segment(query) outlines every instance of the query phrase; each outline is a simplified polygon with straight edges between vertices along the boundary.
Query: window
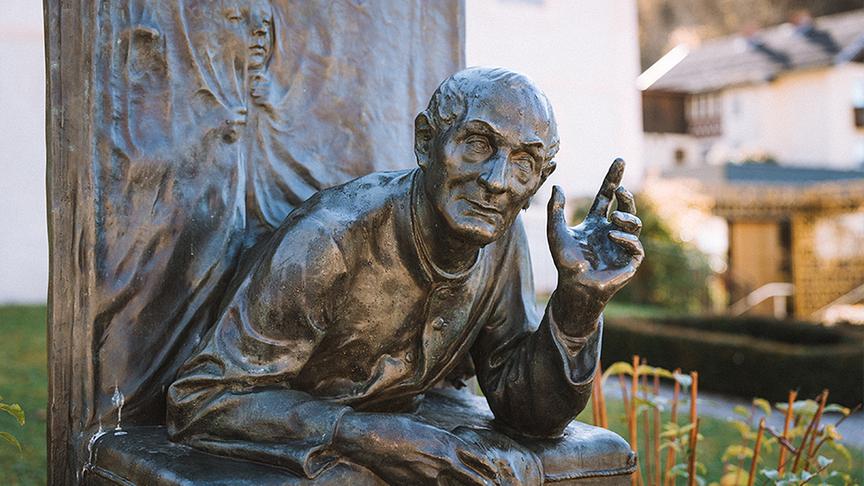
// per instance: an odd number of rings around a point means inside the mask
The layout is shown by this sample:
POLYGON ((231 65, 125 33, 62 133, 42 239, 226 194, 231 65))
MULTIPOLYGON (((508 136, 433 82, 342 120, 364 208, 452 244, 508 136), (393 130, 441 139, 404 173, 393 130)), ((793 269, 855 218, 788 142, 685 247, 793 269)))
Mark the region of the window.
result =
POLYGON ((680 167, 686 165, 686 151, 681 148, 676 148, 674 152, 674 160, 675 166, 680 167))
POLYGON ((689 133, 695 136, 702 137, 712 137, 721 135, 722 131, 722 96, 720 92, 712 92, 696 94, 689 97, 687 113, 689 133))

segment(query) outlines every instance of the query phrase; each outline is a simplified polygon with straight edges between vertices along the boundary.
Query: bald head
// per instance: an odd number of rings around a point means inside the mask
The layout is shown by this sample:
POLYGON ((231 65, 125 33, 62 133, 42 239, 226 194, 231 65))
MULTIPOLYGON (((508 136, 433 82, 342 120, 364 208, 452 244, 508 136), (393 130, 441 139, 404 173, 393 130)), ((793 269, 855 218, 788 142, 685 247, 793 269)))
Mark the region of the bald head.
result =
POLYGON ((551 161, 558 149, 559 141, 555 119, 551 105, 543 92, 525 75, 501 68, 473 67, 458 72, 444 80, 432 95, 428 106, 424 113, 432 129, 439 134, 447 130, 458 121, 465 119, 470 112, 481 110, 503 120, 514 121, 520 120, 542 139, 546 154, 546 162, 551 161))

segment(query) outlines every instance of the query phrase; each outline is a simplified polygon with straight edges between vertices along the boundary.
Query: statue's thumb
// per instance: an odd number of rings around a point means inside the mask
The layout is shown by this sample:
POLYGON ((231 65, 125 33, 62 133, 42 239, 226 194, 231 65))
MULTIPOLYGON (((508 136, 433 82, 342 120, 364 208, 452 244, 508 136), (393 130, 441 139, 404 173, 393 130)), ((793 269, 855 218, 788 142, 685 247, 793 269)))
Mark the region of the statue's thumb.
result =
POLYGON ((554 253, 558 249, 553 246, 562 245, 567 232, 567 226, 564 208, 565 206, 565 197, 560 187, 556 185, 553 189, 547 208, 547 236, 550 244, 550 248, 554 253))

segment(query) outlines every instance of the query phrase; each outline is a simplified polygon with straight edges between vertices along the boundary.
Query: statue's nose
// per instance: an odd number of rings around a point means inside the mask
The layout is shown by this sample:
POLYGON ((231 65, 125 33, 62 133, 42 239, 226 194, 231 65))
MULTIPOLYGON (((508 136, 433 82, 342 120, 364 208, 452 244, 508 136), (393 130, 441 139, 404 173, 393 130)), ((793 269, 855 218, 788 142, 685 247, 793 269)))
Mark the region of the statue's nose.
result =
POLYGON ((486 164, 485 170, 481 175, 479 180, 484 187, 489 191, 493 193, 499 193, 504 192, 507 188, 507 157, 505 153, 500 153, 492 157, 486 164))

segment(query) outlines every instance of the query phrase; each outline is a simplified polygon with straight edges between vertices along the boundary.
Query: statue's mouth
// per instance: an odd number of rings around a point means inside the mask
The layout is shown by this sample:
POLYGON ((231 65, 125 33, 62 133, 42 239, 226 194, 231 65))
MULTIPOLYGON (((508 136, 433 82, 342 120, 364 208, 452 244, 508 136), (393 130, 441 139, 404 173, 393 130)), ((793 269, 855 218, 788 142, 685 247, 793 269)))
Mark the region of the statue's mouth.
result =
POLYGON ((474 200, 467 198, 463 199, 470 205, 474 208, 482 212, 491 213, 496 215, 500 215, 501 211, 497 207, 484 202, 474 200))

